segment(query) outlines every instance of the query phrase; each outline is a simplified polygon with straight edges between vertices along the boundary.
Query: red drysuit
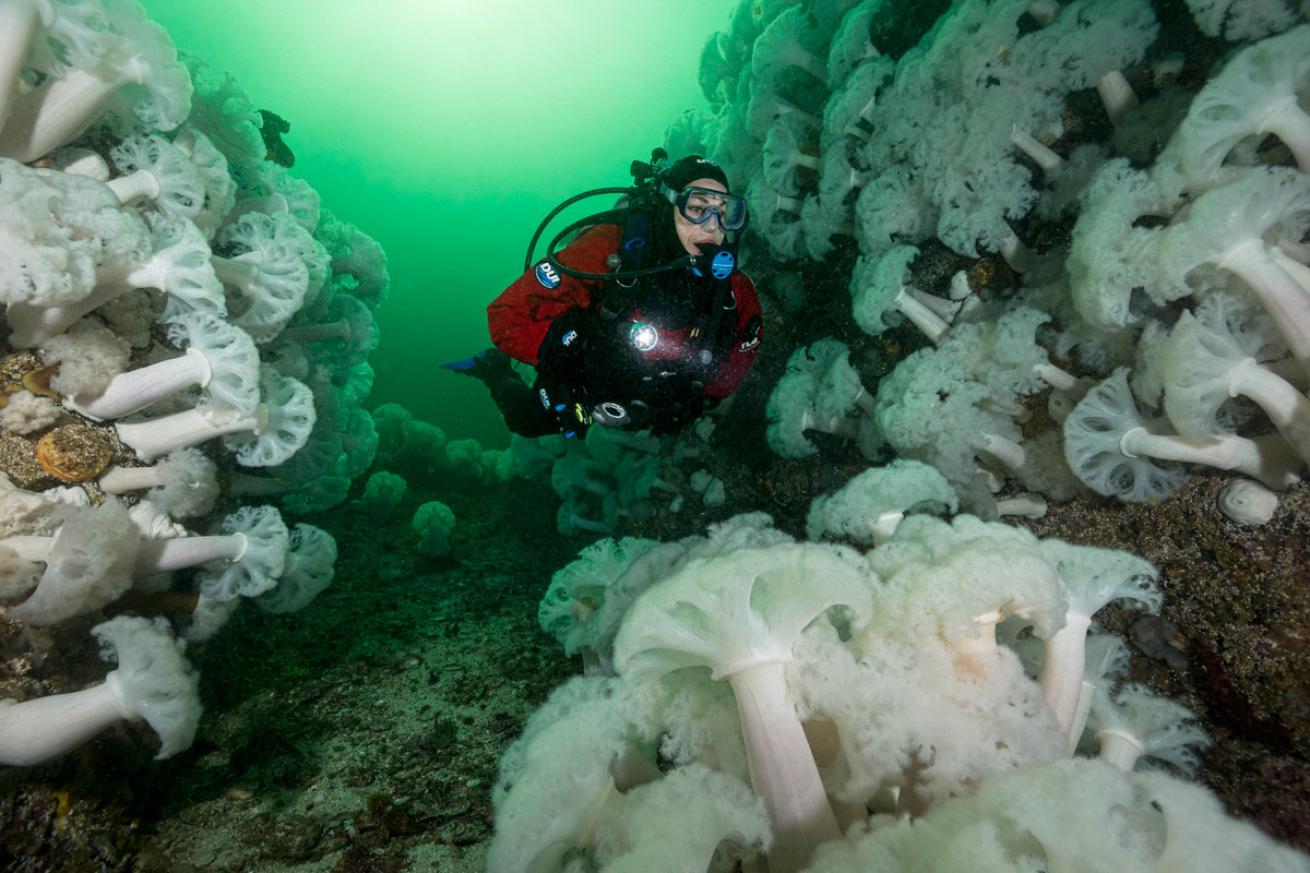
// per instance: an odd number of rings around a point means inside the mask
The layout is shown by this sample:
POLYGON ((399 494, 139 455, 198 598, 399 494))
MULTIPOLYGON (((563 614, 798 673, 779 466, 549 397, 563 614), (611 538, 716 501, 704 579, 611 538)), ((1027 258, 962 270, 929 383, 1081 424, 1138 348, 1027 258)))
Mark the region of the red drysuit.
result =
MULTIPOLYGON (((548 262, 541 261, 502 292, 487 308, 491 339, 503 353, 536 367, 541 346, 555 319, 572 309, 589 307, 602 282, 575 278, 554 270, 548 262)), ((752 365, 760 341, 761 311, 753 282, 739 269, 729 277, 732 303, 722 318, 735 321, 736 332, 729 346, 716 355, 715 365, 705 382, 704 397, 717 401, 734 392, 752 365)), ((621 229, 616 225, 600 225, 590 228, 559 253, 558 260, 572 269, 592 273, 612 272, 606 261, 619 248, 621 229)), ((649 361, 667 360, 697 348, 694 331, 675 325, 661 329, 659 346, 642 354, 649 361)), ((632 314, 636 318, 642 317, 640 298, 632 314)))

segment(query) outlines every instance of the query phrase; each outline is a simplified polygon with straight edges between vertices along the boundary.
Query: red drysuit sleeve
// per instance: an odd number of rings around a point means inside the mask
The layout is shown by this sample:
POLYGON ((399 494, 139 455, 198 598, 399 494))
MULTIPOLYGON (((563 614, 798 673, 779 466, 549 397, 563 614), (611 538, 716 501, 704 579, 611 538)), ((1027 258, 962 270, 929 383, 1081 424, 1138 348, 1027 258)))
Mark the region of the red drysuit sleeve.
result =
POLYGON ((761 337, 762 312, 752 280, 744 273, 739 271, 733 275, 732 293, 736 302, 737 331, 727 359, 706 387, 704 392, 707 397, 721 399, 733 393, 752 366, 761 337))
MULTIPOLYGON (((557 271, 543 259, 503 291, 488 307, 488 321, 491 338, 496 347, 517 360, 536 366, 540 347, 554 319, 572 309, 589 305, 594 291, 600 287, 601 281, 578 279, 557 271)), ((583 272, 604 273, 611 271, 606 262, 608 256, 617 250, 621 231, 616 225, 601 225, 589 229, 558 254, 558 262, 583 272)))

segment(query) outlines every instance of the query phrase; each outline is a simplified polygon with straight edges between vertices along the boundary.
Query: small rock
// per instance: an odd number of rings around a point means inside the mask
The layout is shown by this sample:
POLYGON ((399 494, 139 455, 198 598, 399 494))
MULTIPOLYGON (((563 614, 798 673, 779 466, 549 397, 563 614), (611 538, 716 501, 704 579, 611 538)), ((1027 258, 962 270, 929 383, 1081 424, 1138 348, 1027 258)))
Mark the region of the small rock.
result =
POLYGON ((1163 662, 1172 669, 1180 671, 1186 670, 1188 662, 1185 652, 1186 640, 1177 626, 1160 616, 1149 615, 1140 619, 1129 628, 1129 635, 1134 645, 1144 654, 1152 658, 1163 662))

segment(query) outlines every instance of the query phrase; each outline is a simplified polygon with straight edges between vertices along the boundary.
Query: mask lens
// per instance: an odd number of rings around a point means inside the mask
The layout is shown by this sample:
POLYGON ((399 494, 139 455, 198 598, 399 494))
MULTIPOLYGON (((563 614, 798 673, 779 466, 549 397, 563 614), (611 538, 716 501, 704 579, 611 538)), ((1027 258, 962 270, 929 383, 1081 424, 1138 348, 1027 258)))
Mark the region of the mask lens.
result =
POLYGON ((740 230, 745 226, 747 217, 747 204, 746 199, 732 195, 725 195, 723 202, 723 214, 721 220, 723 227, 730 231, 740 230))
POLYGON ((745 200, 737 196, 707 189, 690 188, 684 191, 678 196, 677 203, 680 212, 689 222, 700 225, 708 221, 711 216, 715 216, 720 226, 725 230, 733 231, 741 229, 745 224, 747 209, 745 200))

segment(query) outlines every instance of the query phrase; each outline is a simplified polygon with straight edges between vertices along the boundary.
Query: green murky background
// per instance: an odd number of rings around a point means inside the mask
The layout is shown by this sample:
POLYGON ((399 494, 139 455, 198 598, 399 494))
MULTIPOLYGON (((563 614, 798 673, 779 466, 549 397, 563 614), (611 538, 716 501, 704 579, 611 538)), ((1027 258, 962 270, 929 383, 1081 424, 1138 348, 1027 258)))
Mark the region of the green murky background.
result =
POLYGON ((285 139, 298 158, 292 173, 312 183, 327 208, 374 236, 387 251, 392 282, 389 300, 377 313, 383 342, 370 358, 378 377, 369 405, 398 401, 422 418, 439 423, 452 437, 475 437, 488 448, 508 445, 508 434, 480 384, 437 370, 437 364, 487 346, 486 303, 520 272, 528 240, 540 219, 559 201, 586 188, 627 184, 630 160, 648 157, 671 121, 688 108, 708 108, 695 77, 705 36, 726 27, 734 0, 382 0, 369 4, 337 0, 143 0, 152 18, 167 29, 175 45, 236 76, 256 106, 278 113, 293 125, 285 139))

